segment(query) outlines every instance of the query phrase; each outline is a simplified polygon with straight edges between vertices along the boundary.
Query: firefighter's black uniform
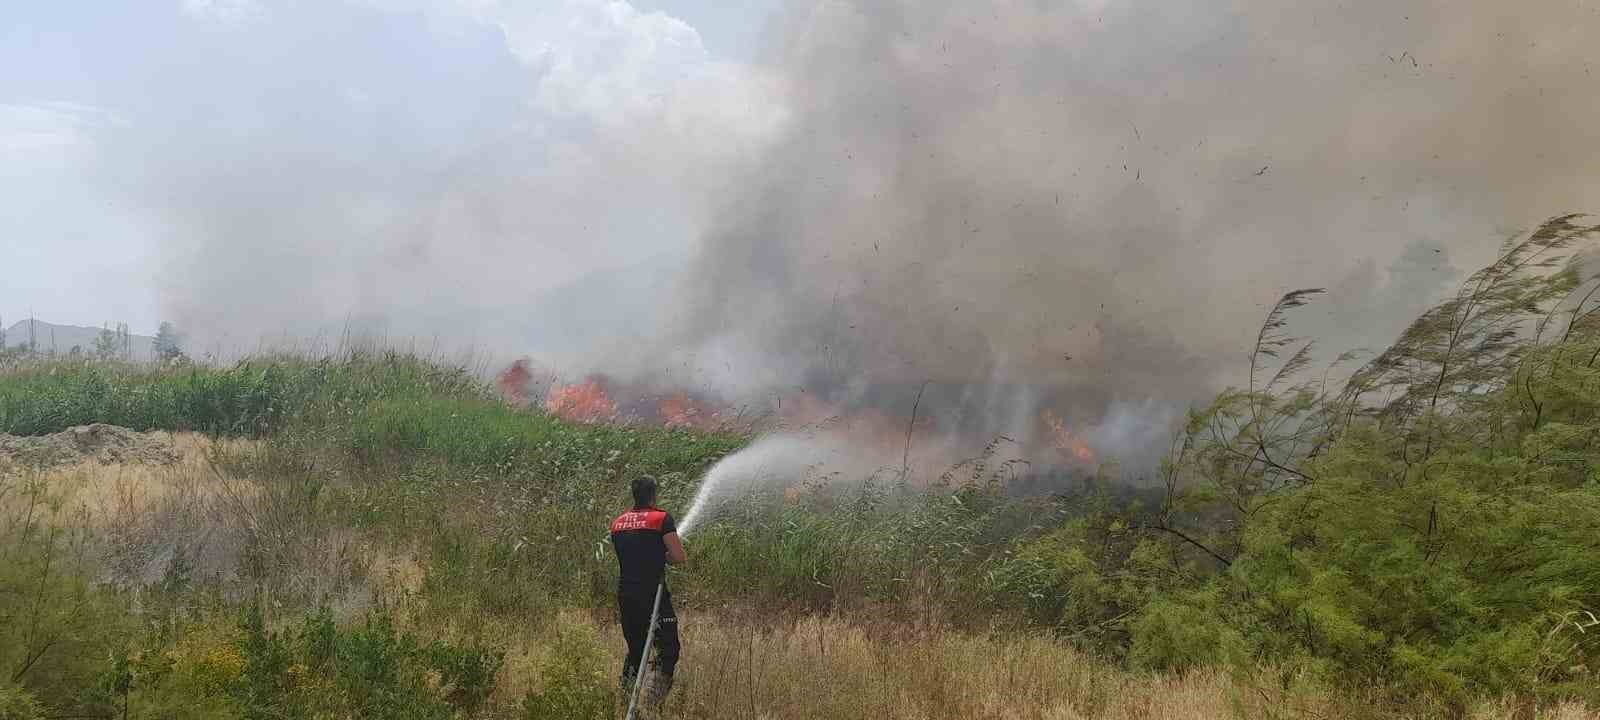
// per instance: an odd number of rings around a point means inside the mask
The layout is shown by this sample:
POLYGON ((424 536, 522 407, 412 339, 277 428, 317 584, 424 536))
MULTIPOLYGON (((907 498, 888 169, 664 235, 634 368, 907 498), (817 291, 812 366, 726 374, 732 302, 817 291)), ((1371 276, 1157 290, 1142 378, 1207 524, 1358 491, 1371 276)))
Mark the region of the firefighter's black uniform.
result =
POLYGON ((620 573, 617 592, 620 622, 628 647, 622 678, 622 687, 629 687, 643 657, 652 614, 652 605, 658 585, 663 587, 654 642, 657 651, 652 666, 669 686, 677 663, 680 649, 677 622, 669 590, 663 585, 666 562, 665 535, 676 532, 674 520, 670 514, 651 506, 635 508, 617 517, 610 526, 611 541, 617 555, 620 573))

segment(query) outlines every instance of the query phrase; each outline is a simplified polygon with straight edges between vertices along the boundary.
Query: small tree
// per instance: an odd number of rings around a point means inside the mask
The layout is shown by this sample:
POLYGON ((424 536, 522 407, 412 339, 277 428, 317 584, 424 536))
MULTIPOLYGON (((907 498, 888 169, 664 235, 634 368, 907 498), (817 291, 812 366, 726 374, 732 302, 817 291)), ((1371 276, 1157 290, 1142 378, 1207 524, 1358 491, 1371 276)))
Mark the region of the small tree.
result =
POLYGON ((117 355, 118 347, 117 334, 104 326, 93 342, 93 353, 96 359, 102 361, 109 361, 117 355))
POLYGON ((156 359, 162 362, 169 362, 182 357, 183 353, 179 345, 180 340, 176 330, 170 322, 162 322, 153 341, 153 352, 156 359))

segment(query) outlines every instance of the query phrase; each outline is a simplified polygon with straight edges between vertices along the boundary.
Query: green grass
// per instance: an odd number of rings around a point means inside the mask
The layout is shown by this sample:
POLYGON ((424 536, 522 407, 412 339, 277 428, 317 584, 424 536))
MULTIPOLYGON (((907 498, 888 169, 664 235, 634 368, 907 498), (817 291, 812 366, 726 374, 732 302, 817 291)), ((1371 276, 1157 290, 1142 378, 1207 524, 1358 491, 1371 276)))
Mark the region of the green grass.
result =
POLYGON ((420 458, 434 459, 458 467, 490 470, 501 474, 559 478, 603 467, 627 468, 630 473, 670 474, 696 471, 743 444, 741 436, 637 425, 577 425, 475 398, 414 395, 378 399, 354 411, 348 421, 347 450, 355 459, 374 464, 420 458))
POLYGON ((259 436, 296 425, 329 426, 376 400, 409 397, 454 397, 487 401, 490 392, 464 368, 439 365, 411 355, 387 352, 352 354, 343 358, 313 359, 277 356, 245 361, 229 367, 182 366, 167 368, 76 360, 30 362, 0 375, 0 432, 21 435, 40 435, 95 422, 114 424, 138 430, 191 430, 213 434, 259 436))
POLYGON ((372 467, 412 461, 435 461, 475 471, 529 478, 558 478, 603 467, 663 475, 694 472, 746 442, 742 436, 639 425, 575 425, 497 402, 489 388, 465 368, 438 365, 412 355, 379 353, 318 360, 283 356, 249 360, 221 368, 191 366, 167 369, 72 360, 41 362, 0 374, 0 433, 40 435, 90 423, 107 423, 139 430, 197 431, 213 435, 263 437, 287 434, 314 435, 349 459, 372 467))
MULTIPOLYGON (((1048 635, 1131 670, 1176 673, 1221 666, 1244 676, 1277 672, 1283 689, 1304 681, 1419 716, 1456 715, 1489 698, 1528 707, 1600 698, 1600 427, 1600 325, 1569 309, 1587 286, 1561 264, 1522 263, 1514 247, 1501 266, 1428 314, 1341 389, 1298 378, 1305 356, 1281 358, 1283 315, 1310 295, 1292 292, 1268 317, 1252 360, 1290 380, 1226 391, 1191 415, 1151 491, 1127 492, 1099 477, 1056 499, 1009 498, 998 471, 967 476, 953 487, 851 478, 795 496, 757 491, 723 507, 689 539, 692 567, 673 578, 681 606, 764 617, 861 616, 894 628, 952 628, 961 632, 1048 635), (1564 312, 1570 324, 1552 340, 1503 330, 1559 324, 1564 312)), ((390 696, 373 697, 346 686, 328 712, 470 713, 436 685, 447 672, 482 678, 497 628, 548 629, 563 611, 608 612, 615 575, 605 522, 627 503, 627 480, 643 472, 664 478, 663 506, 682 512, 703 470, 747 441, 743 436, 631 425, 573 424, 501 403, 471 372, 400 354, 377 353, 322 360, 273 357, 221 368, 148 369, 67 361, 29 365, 0 374, 0 431, 34 435, 92 421, 258 439, 216 449, 198 486, 224 484, 221 504, 167 507, 131 520, 173 556, 162 581, 101 586, 91 522, 72 516, 73 500, 37 483, 1 486, 0 502, 0 630, 22 642, 0 643, 0 669, 34 699, 70 711, 73 695, 119 685, 118 649, 184 644, 179 621, 151 623, 152 607, 180 619, 209 603, 214 617, 260 606, 265 619, 214 644, 248 649, 246 667, 347 657, 323 674, 353 672, 390 696), (336 640, 265 640, 341 602, 362 608, 319 632, 336 640), (373 606, 458 639, 442 650, 383 623, 373 606), (223 546, 236 566, 209 576, 191 573, 178 560, 223 546), (191 548, 162 546, 172 518, 186 518, 209 529, 191 548)), ((558 656, 545 660, 573 693, 530 694, 517 706, 533 714, 570 701, 588 708, 597 688, 558 656)), ((270 697, 259 717, 301 701, 255 685, 219 700, 236 710, 270 697)), ((1553 251, 1573 228, 1566 218, 1527 241, 1553 251)), ((223 650, 209 665, 233 667, 223 650)))
MULTIPOLYGON (((7 559, 0 626, 41 622, 50 651, 18 678, 33 697, 53 708, 79 708, 69 699, 98 687, 100 707, 116 709, 118 677, 169 671, 116 658, 147 646, 178 654, 188 668, 128 697, 158 709, 167 693, 206 692, 223 716, 301 708, 370 715, 404 707, 426 718, 468 712, 430 683, 447 670, 484 679, 497 627, 548 628, 564 608, 608 609, 616 570, 603 527, 626 500, 627 479, 643 471, 666 477, 664 506, 682 511, 702 470, 746 441, 740 436, 638 426, 572 424, 498 402, 465 372, 392 355, 323 362, 276 358, 228 367, 160 371, 60 363, 0 376, 8 429, 48 431, 81 422, 115 422, 142 428, 211 428, 214 434, 254 436, 259 442, 214 451, 216 471, 254 487, 245 512, 221 531, 247 533, 238 558, 242 588, 174 566, 138 600, 94 588, 92 562, 62 562, 96 541, 76 534, 68 499, 33 485, 33 507, 52 508, 45 523, 16 505, 0 521, 7 559), (447 628, 460 640, 437 646, 364 614, 346 615, 333 629, 334 661, 316 655, 310 629, 351 591, 400 608, 413 625, 447 628), (404 591, 384 587, 383 570, 343 556, 359 545, 414 558, 422 575, 404 591), (279 685, 234 667, 229 652, 245 657, 243 668, 296 666, 333 684, 279 685), (269 598, 268 629, 210 622, 253 606, 269 598), (160 606, 173 620, 152 625, 140 615, 160 606), (211 650, 195 650, 197 627, 214 634, 211 650), (342 575, 307 585, 307 572, 342 575), (356 693, 357 685, 389 688, 381 695, 356 693), (81 608, 64 616, 35 609, 81 608)), ((1355 691, 1411 694, 1447 709, 1510 691, 1554 700, 1584 695, 1581 667, 1599 648, 1559 622, 1563 613, 1597 606, 1600 507, 1594 482, 1572 468, 1593 463, 1585 439, 1600 413, 1600 385, 1574 381, 1551 389, 1543 426, 1490 445, 1449 439, 1485 422, 1479 415, 1442 428, 1437 468, 1427 479, 1392 488, 1379 479, 1403 447, 1376 424, 1358 424, 1304 469, 1322 481, 1283 491, 1256 511, 1248 533, 1230 536, 1222 528, 1186 527, 1192 536, 1233 556, 1228 572, 1190 544, 1151 529, 1163 498, 1090 484, 1071 496, 1030 500, 1010 499, 996 476, 932 490, 849 482, 788 497, 777 491, 753 493, 724 507, 690 541, 694 566, 673 581, 686 609, 748 609, 767 614, 870 616, 881 622, 1055 635, 1115 662, 1159 670, 1269 662, 1355 691), (1433 548, 1411 535, 1434 506, 1448 543, 1433 548), (1565 453, 1562 466, 1544 465, 1553 447, 1565 453)), ((1207 495, 1197 494, 1181 518, 1226 517, 1207 495)), ((1476 412, 1509 413, 1503 424, 1516 427, 1514 403, 1476 412)), ((556 701, 531 694, 523 709, 556 701)))

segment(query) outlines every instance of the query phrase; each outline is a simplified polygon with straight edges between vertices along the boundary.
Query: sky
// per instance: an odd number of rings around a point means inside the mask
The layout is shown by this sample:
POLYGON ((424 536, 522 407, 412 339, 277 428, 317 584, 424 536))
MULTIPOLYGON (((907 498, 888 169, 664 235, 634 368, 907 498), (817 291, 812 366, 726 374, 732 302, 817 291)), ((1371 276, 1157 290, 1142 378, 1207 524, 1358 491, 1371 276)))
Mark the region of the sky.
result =
MULTIPOLYGON (((8 323, 31 310, 53 321, 94 326, 122 320, 143 331, 168 318, 202 326, 213 312, 186 299, 228 289, 231 272, 250 273, 250 259, 206 271, 206 244, 220 234, 237 234, 253 255, 305 261, 311 281, 347 286, 349 298, 389 303, 350 269, 366 262, 406 262, 401 255, 442 251, 423 239, 384 248, 358 242, 325 254, 321 234, 395 233, 395 226, 470 224, 476 251, 491 255, 498 243, 538 244, 549 251, 536 266, 495 268, 494 283, 510 301, 589 271, 686 244, 691 230, 674 190, 682 165, 715 163, 707 142, 752 137, 772 122, 756 88, 731 88, 754 60, 771 1, 730 4, 702 0, 495 2, 480 0, 381 0, 319 3, 242 0, 12 3, 0 12, 0 234, 0 315, 8 323), (490 180, 542 195, 503 211, 516 217, 463 219, 473 208, 432 209, 428 218, 406 217, 398 205, 427 202, 490 180), (619 138, 640 138, 635 126, 668 136, 676 150, 640 159, 619 138), (495 222, 510 223, 518 236, 488 237, 495 222), (586 235, 582 244, 538 238, 559 235, 586 235), (644 173, 633 168, 651 163, 676 165, 644 173)), ((482 262, 427 267, 481 288, 482 262)), ((288 311, 249 329, 254 333, 294 327, 298 315, 288 311)), ((273 292, 241 295, 231 303, 269 305, 273 292)), ((273 291, 307 280, 282 277, 273 291)))

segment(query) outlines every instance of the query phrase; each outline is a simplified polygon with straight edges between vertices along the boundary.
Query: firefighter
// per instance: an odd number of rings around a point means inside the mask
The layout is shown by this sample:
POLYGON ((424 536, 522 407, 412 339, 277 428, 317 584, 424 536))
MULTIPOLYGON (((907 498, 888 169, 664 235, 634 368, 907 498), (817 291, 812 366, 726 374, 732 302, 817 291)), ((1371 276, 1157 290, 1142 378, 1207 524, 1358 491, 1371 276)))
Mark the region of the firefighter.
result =
POLYGON ((659 706, 672 686, 675 668, 680 652, 678 625, 669 590, 665 586, 666 564, 682 565, 687 558, 672 515, 655 507, 657 483, 653 477, 641 476, 632 481, 633 508, 615 518, 610 527, 610 538, 618 560, 620 571, 617 592, 620 622, 628 649, 620 683, 625 692, 632 688, 643 658, 658 588, 660 597, 654 641, 656 650, 648 689, 647 704, 659 706))

